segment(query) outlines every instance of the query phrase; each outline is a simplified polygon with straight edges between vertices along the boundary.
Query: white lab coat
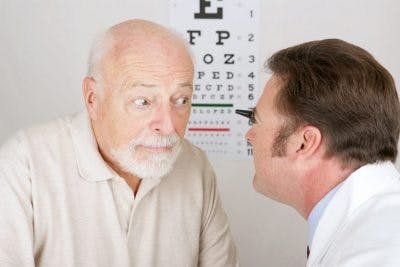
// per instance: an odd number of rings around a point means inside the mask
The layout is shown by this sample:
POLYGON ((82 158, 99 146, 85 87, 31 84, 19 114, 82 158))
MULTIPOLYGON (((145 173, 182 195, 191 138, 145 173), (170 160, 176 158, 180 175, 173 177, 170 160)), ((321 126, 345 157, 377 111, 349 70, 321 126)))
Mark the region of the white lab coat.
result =
POLYGON ((343 183, 329 203, 321 217, 314 235, 307 266, 341 266, 355 267, 360 266, 393 266, 400 267, 400 175, 391 162, 382 162, 384 163, 366 165, 353 172, 343 183))

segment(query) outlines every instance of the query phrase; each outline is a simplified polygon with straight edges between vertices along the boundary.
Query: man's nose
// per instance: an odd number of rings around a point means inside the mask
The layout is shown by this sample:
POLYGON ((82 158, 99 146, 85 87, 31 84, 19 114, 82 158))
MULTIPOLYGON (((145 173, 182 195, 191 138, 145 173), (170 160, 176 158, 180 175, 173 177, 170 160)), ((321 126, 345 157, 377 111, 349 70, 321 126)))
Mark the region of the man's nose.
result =
POLYGON ((166 106, 161 106, 154 112, 156 113, 154 117, 154 119, 152 123, 152 130, 156 131, 161 134, 164 135, 175 133, 175 127, 174 127, 172 110, 170 105, 164 105, 166 106))

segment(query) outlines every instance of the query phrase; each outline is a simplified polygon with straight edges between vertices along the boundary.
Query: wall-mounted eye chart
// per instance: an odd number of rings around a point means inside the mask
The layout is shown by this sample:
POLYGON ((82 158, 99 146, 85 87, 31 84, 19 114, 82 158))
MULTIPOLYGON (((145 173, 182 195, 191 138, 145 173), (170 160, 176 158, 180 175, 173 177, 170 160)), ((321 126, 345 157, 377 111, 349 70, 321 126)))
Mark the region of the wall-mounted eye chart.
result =
POLYGON ((245 157, 252 155, 252 148, 246 141, 244 136, 249 128, 249 123, 247 119, 236 114, 234 109, 246 109, 255 107, 259 93, 258 75, 259 71, 259 24, 260 4, 259 0, 170 0, 170 26, 180 33, 189 43, 193 52, 196 65, 193 90, 192 113, 187 130, 186 137, 209 154, 214 156, 245 157))

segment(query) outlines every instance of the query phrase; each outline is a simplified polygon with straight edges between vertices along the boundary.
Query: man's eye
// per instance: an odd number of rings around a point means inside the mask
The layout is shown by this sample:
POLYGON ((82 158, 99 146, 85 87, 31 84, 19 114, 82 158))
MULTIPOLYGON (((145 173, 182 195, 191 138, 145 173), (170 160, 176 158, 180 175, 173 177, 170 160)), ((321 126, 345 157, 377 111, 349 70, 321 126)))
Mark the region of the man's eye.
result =
POLYGON ((138 99, 133 100, 133 102, 136 106, 141 107, 145 106, 150 105, 150 101, 145 98, 136 98, 138 99))
POLYGON ((176 100, 175 104, 180 106, 185 105, 187 104, 189 99, 187 98, 189 97, 180 97, 176 100))

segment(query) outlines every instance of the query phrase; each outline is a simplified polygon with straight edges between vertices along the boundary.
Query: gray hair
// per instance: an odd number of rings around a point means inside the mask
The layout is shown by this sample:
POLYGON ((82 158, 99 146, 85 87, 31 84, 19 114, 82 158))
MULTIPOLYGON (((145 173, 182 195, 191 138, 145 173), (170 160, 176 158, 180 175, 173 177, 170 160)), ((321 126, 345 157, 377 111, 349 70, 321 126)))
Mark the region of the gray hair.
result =
POLYGON ((101 62, 104 56, 111 50, 114 45, 115 41, 114 37, 111 31, 107 29, 107 31, 101 33, 97 35, 92 44, 89 55, 87 65, 87 76, 92 77, 97 80, 102 80, 100 65, 101 67, 101 62))

